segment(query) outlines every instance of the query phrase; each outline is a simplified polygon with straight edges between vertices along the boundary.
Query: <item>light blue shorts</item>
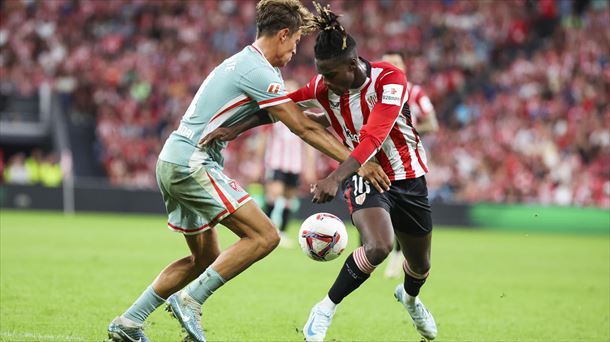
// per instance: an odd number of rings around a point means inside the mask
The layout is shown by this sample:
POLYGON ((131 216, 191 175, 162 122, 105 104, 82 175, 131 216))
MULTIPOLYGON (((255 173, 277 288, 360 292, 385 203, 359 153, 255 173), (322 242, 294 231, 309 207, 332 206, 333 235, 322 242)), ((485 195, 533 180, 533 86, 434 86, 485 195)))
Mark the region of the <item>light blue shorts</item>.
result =
POLYGON ((162 194, 168 215, 168 229, 188 235, 198 234, 213 227, 251 199, 248 193, 235 181, 223 174, 220 168, 207 165, 199 165, 193 168, 158 160, 156 167, 157 182, 162 194))

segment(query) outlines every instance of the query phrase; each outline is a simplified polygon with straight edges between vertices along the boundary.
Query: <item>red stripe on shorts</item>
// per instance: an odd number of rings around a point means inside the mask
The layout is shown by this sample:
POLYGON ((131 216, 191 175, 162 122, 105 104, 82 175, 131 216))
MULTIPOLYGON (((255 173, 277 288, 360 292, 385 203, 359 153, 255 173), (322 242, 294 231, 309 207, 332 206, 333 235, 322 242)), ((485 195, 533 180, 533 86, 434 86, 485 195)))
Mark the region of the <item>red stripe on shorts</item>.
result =
POLYGON ((224 194, 220 188, 219 188, 214 179, 207 171, 206 173, 212 184, 215 190, 220 197, 223 203, 230 213, 234 213, 235 209, 229 200, 224 194))

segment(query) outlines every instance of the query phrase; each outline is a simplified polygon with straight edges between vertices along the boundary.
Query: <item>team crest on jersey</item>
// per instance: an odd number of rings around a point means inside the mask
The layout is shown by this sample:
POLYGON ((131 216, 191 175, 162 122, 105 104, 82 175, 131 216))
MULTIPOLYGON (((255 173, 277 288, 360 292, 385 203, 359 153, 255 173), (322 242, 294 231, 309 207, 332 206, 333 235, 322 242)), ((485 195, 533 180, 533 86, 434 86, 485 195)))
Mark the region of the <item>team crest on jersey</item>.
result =
POLYGON ((381 102, 385 104, 401 106, 401 97, 404 87, 403 85, 395 84, 388 84, 383 86, 383 92, 381 102))
POLYGON ((239 184, 234 180, 231 180, 229 183, 229 184, 233 190, 238 191, 243 191, 239 184))
POLYGON ((374 107, 377 102, 377 96, 378 95, 374 94, 373 95, 366 98, 366 101, 370 107, 374 107))
POLYGON ((366 198, 366 192, 355 197, 355 200, 356 204, 361 205, 363 204, 366 198))
POLYGON ((279 94, 281 88, 281 84, 277 83, 272 83, 268 85, 267 92, 275 94, 279 94))
POLYGON ((360 142, 359 137, 359 133, 353 133, 348 129, 345 126, 344 128, 344 132, 347 138, 354 142, 358 143, 360 142))

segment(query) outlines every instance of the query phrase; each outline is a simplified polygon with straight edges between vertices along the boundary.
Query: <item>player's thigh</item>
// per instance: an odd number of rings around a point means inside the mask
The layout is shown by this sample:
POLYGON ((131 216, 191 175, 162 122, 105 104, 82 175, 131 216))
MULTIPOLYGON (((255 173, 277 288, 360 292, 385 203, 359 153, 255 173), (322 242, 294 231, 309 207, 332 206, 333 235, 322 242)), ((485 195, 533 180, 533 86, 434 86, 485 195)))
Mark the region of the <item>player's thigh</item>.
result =
POLYGON ((348 204, 348 208, 354 224, 360 232, 362 244, 388 241, 393 243, 393 230, 390 212, 390 203, 385 194, 380 193, 359 175, 354 174, 343 182, 343 186, 344 198, 348 204))
POLYGON ((379 207, 368 207, 355 211, 352 216, 352 219, 360 234, 363 245, 381 245, 390 249, 391 249, 394 239, 394 233, 390 216, 386 209, 379 207))
POLYGON ((261 238, 272 241, 279 240, 279 236, 277 230, 271 221, 253 201, 250 201, 242 206, 231 215, 224 219, 221 223, 232 231, 241 238, 247 237, 252 238, 261 238))
POLYGON ((394 235, 391 218, 389 213, 390 209, 389 202, 385 194, 380 193, 361 177, 355 174, 346 180, 343 185, 344 196, 348 204, 349 209, 352 216, 352 221, 360 233, 361 242, 364 247, 367 256, 373 264, 380 263, 388 255, 391 250, 394 239, 394 235))

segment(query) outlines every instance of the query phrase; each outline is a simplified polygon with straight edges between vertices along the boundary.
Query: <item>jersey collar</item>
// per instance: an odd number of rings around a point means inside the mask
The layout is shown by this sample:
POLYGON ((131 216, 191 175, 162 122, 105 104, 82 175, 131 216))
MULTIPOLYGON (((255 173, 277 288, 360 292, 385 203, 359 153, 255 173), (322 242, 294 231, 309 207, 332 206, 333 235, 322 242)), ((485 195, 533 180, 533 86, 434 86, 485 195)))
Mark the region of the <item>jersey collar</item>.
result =
POLYGON ((250 46, 259 54, 262 56, 262 57, 267 63, 271 68, 275 69, 270 63, 263 53, 261 49, 254 43, 253 42, 250 46))

